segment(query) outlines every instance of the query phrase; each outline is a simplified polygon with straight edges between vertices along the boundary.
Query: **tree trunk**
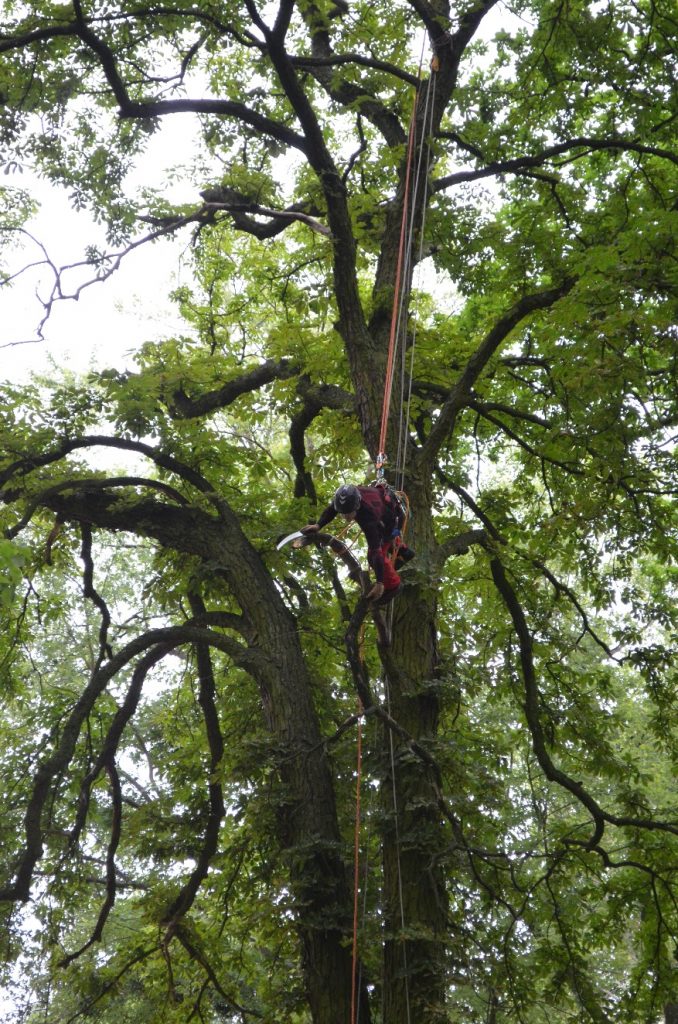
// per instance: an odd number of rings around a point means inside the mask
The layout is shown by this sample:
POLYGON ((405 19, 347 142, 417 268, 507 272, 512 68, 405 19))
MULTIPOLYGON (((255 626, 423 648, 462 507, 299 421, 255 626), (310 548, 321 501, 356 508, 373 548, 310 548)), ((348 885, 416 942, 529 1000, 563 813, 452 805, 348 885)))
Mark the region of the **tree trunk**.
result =
MULTIPOLYGON (((400 739, 389 732, 385 741, 385 771, 381 797, 385 822, 383 854, 385 897, 384 1005, 383 1024, 434 1024, 447 1019, 445 1012, 445 968, 443 952, 447 928, 447 895, 440 857, 444 839, 432 769, 415 756, 400 739)), ((406 588, 395 609, 393 632, 393 656, 401 675, 388 680, 390 714, 412 737, 424 745, 438 733, 439 703, 436 691, 431 686, 437 659, 435 623, 436 599, 433 587, 426 584, 406 588)), ((425 508, 426 495, 421 491, 413 496, 418 530, 413 539, 418 557, 424 561, 433 541, 430 514, 425 508)))
MULTIPOLYGON (((252 653, 251 673, 259 688, 265 721, 275 749, 282 794, 278 815, 279 840, 289 859, 289 868, 307 997, 314 1024, 350 1024, 352 959, 351 946, 352 899, 342 855, 333 780, 325 754, 308 672, 299 642, 297 624, 284 605, 266 567, 224 502, 221 519, 192 508, 178 508, 153 501, 140 501, 133 507, 119 505, 109 496, 56 496, 51 505, 63 519, 153 537, 166 547, 196 555, 210 565, 216 565, 244 614, 252 653)), ((360 1021, 369 1024, 369 1008, 365 992, 361 994, 360 1021)))

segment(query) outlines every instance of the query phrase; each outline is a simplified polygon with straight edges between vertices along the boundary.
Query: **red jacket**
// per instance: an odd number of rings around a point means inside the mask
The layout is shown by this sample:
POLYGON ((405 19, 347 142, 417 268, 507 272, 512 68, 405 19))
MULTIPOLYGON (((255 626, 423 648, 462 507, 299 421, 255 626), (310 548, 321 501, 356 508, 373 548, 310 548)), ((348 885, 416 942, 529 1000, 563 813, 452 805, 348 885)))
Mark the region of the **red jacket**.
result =
MULTIPOLYGON (((384 559, 382 548, 391 538, 394 532, 399 526, 398 510, 392 501, 386 496, 383 487, 366 487, 358 486, 361 500, 355 519, 362 530, 368 545, 368 562, 375 572, 377 583, 383 583, 384 571, 384 559)), ((321 529, 336 517, 337 511, 330 502, 318 520, 318 525, 321 529)))

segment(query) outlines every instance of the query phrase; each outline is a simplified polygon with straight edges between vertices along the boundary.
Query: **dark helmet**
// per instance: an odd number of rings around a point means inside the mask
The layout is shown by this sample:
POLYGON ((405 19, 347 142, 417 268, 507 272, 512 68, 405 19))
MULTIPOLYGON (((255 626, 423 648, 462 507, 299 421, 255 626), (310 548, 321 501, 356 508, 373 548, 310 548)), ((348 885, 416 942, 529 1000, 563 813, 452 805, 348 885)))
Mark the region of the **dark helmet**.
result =
POLYGON ((361 502, 360 493, 357 487, 351 484, 345 484, 338 488, 333 499, 333 505, 336 511, 343 514, 351 513, 357 511, 361 502))

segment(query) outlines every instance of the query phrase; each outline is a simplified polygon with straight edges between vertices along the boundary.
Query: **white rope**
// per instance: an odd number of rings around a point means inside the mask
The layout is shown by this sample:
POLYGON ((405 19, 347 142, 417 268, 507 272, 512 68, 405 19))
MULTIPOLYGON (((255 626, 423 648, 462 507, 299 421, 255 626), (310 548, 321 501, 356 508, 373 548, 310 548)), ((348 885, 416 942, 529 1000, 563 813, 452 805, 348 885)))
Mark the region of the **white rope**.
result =
MULTIPOLYGON (((417 334, 417 323, 415 317, 412 322, 412 340, 409 375, 407 371, 406 335, 407 329, 406 323, 401 353, 400 402, 395 480, 397 490, 405 490, 405 472, 412 390, 412 381, 417 334), (407 398, 405 402, 405 383, 408 379, 407 398)), ((412 195, 416 198, 420 185, 423 166, 424 174, 428 174, 430 148, 427 138, 432 134, 435 88, 435 72, 432 71, 428 79, 422 123, 422 137, 418 155, 412 195)), ((423 259, 427 205, 427 189, 425 185, 422 203, 419 248, 417 261, 418 285, 421 279, 421 266, 423 259)), ((414 231, 416 206, 413 201, 410 213, 407 237, 407 265, 409 269, 414 231)), ((408 289, 408 301, 412 290, 408 289)))
MULTIPOLYGON (((407 323, 405 312, 409 304, 411 289, 407 287, 401 290, 396 331, 397 344, 401 345, 400 392, 397 450, 395 472, 395 485, 397 490, 404 490, 406 457, 416 339, 416 319, 413 323, 413 336, 410 357, 410 369, 408 375, 406 345, 407 323), (408 378, 407 400, 405 402, 405 382, 408 378)), ((433 114, 434 78, 433 70, 428 79, 422 123, 422 136, 418 154, 413 190, 413 201, 409 212, 403 275, 405 281, 409 280, 416 211, 415 200, 420 189, 422 166, 427 175, 430 149, 426 138, 432 133, 433 114)), ((411 1024, 411 1015, 405 922, 404 899, 400 847, 399 813, 397 795, 393 733, 389 729, 389 739, 394 817, 398 893, 400 916, 407 1024, 411 1024)), ((423 253, 427 200, 427 186, 423 194, 418 258, 419 274, 423 257, 423 253)), ((384 677, 387 712, 391 716, 390 690, 388 678, 384 677)), ((393 605, 389 605, 387 617, 389 630, 393 628, 393 605)))
MULTIPOLYGON (((393 733, 389 728, 389 739, 394 816, 398 890, 402 939, 402 948, 407 1024, 411 1024, 411 1017, 409 991, 409 975, 405 934, 405 924, 404 901, 400 852, 399 814, 398 809, 395 769, 395 759, 393 733)), ((390 689, 387 676, 385 678, 385 692, 388 715, 391 716, 390 689)))
MULTIPOLYGON (((397 450, 395 469, 395 485, 397 490, 404 490, 405 467, 412 388, 412 379, 416 341, 416 320, 413 326, 413 337, 409 376, 406 371, 407 362, 406 343, 407 325, 406 314, 412 289, 408 286, 401 288, 397 313, 395 337, 396 345, 401 344, 400 389, 397 450), (405 402, 405 382, 408 377, 409 383, 405 402)), ((422 123, 422 135, 417 159, 411 207, 405 214, 408 223, 401 280, 409 282, 412 257, 412 246, 416 216, 416 199, 419 191, 423 165, 424 174, 428 174, 430 148, 426 138, 432 134, 434 89, 433 82, 435 73, 432 69, 427 85, 422 123)), ((399 902, 406 1011, 407 1024, 411 1024, 411 1015, 405 922, 403 883, 400 850, 400 836, 393 733, 389 728, 389 742, 393 805, 398 897, 399 902)), ((423 193, 418 260, 419 269, 422 263, 427 200, 427 186, 423 193)), ((384 675, 384 693, 388 714, 391 715, 390 687, 388 677, 384 675)), ((393 604, 387 610, 388 629, 392 633, 393 627, 393 604)), ((426 40, 423 36, 419 70, 420 78, 426 40)), ((416 133, 416 110, 412 128, 416 133)))
MULTIPOLYGON (((373 808, 373 794, 370 787, 367 808, 367 834, 365 838, 365 846, 366 850, 364 858, 363 875, 362 912, 362 927, 364 932, 367 916, 367 903, 369 876, 368 874, 369 862, 369 826, 372 820, 373 808)), ((360 1006, 361 1004, 360 995, 362 988, 362 975, 363 959, 359 956, 358 963, 359 967, 358 971, 357 990, 358 995, 356 1009, 356 1017, 355 1024, 359 1024, 360 1020, 360 1006)))

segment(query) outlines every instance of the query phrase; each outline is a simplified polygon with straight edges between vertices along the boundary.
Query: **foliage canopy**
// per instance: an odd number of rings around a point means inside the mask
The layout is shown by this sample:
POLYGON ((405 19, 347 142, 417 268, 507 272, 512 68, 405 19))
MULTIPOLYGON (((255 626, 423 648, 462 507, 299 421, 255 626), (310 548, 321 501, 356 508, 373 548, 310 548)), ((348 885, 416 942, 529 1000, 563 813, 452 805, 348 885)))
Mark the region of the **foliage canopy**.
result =
MULTIPOLYGON (((172 296, 186 323, 183 334, 143 346, 134 373, 115 370, 3 386, 0 396, 2 791, 0 875, 4 961, 24 978, 23 1020, 348 1022, 351 1017, 356 720, 364 718, 358 1004, 363 1024, 650 1022, 674 1011, 678 938, 678 808, 672 780, 678 756, 676 685, 676 348, 678 179, 675 5, 667 0, 523 0, 450 5, 447 0, 285 0, 267 5, 200 0, 192 4, 3 2, 0 129, 7 172, 27 162, 105 225, 111 252, 90 248, 82 272, 105 280, 128 249, 177 235, 191 239, 195 278, 172 296), (416 551, 393 611, 391 644, 376 632, 367 603, 324 547, 276 552, 275 540, 315 517, 341 479, 371 480, 379 432, 408 168, 412 169, 403 291, 408 311, 402 323, 387 450, 399 459, 411 505, 410 542, 416 551), (173 208, 161 182, 137 195, 126 184, 158 126, 181 116, 195 119, 201 146, 180 172, 195 182, 195 204, 173 208)), ((9 172, 0 193, 3 238, 19 238, 33 206, 9 172)), ((54 266, 44 317, 66 292, 65 269, 54 266)))

